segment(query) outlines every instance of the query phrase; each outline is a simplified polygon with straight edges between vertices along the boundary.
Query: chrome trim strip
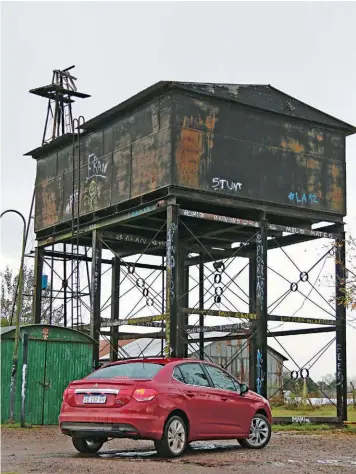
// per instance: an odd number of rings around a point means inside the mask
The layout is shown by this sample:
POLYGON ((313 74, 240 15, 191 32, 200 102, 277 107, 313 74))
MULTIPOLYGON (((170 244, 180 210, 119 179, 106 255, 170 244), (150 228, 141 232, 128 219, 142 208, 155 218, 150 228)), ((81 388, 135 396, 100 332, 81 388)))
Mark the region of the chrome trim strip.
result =
POLYGON ((88 388, 86 389, 75 389, 75 394, 117 394, 121 391, 119 389, 101 388, 102 389, 96 388, 88 388))

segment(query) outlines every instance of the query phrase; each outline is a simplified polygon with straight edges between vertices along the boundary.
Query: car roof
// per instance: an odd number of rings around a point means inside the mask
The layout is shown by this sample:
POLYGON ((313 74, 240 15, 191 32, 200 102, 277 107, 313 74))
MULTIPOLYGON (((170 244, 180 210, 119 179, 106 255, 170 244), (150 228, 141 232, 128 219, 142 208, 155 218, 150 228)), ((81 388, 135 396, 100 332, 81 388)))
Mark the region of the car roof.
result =
POLYGON ((161 357, 144 357, 142 358, 136 358, 122 359, 114 362, 110 362, 102 367, 104 367, 127 363, 155 363, 165 365, 172 363, 186 362, 190 362, 207 363, 207 361, 197 359, 187 358, 173 358, 161 357))

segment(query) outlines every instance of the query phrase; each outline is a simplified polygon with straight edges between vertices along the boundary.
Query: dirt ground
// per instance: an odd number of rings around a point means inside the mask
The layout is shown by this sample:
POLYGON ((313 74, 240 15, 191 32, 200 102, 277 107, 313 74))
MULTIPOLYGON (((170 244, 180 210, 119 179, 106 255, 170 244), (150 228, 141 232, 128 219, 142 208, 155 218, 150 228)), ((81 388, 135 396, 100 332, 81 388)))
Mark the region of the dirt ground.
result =
POLYGON ((114 473, 141 474, 156 473, 182 474, 188 472, 194 474, 221 474, 222 469, 227 472, 235 472, 252 473, 261 472, 265 474, 286 473, 327 473, 331 472, 356 473, 356 436, 352 434, 330 434, 273 433, 270 444, 261 451, 244 450, 235 442, 208 442, 194 443, 182 457, 172 460, 166 460, 158 457, 151 442, 123 440, 113 440, 104 445, 101 451, 96 456, 77 454, 69 438, 60 434, 57 427, 22 429, 3 429, 1 435, 1 453, 2 473, 39 473, 43 474, 70 473, 80 474, 87 473, 114 474, 114 473))

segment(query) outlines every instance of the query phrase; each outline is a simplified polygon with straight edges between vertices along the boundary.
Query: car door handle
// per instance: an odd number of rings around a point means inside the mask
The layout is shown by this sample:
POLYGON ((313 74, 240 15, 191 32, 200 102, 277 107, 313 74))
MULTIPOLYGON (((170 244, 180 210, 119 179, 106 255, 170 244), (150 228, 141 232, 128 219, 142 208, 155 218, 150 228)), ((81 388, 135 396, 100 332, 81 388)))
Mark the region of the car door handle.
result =
POLYGON ((185 392, 187 396, 191 398, 194 397, 194 392, 188 391, 185 392))
POLYGON ((228 399, 228 397, 221 397, 222 402, 223 401, 227 401, 228 399))

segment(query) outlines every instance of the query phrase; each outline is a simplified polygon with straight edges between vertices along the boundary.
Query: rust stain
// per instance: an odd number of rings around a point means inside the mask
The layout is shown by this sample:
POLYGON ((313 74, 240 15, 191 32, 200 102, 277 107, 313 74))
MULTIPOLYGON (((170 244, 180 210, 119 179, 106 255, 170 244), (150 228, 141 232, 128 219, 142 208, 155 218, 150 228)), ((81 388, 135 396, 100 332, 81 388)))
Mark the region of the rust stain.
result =
POLYGON ((165 171, 158 166, 157 151, 157 145, 154 136, 149 136, 137 143, 132 154, 132 195, 138 195, 142 193, 156 189, 157 185, 157 171, 162 174, 165 171))
POLYGON ((180 183, 192 187, 199 187, 199 179, 200 163, 203 152, 203 135, 202 131, 182 128, 181 133, 180 142, 178 146, 176 154, 177 168, 180 183))
POLYGON ((338 166, 334 164, 332 164, 331 167, 331 173, 332 177, 336 179, 337 178, 340 176, 340 170, 338 166))
POLYGON ((211 163, 212 149, 213 149, 214 143, 213 138, 214 140, 214 130, 216 122, 216 119, 215 110, 213 110, 211 115, 207 116, 205 121, 205 125, 207 130, 207 144, 208 152, 207 161, 208 167, 211 163))
POLYGON ((320 170, 320 162, 321 161, 310 158, 307 161, 307 168, 314 170, 320 170))
POLYGON ((282 148, 287 149, 296 153, 300 153, 304 152, 304 146, 297 141, 297 140, 290 138, 288 138, 288 141, 284 139, 282 139, 281 144, 282 148))
POLYGON ((338 165, 334 164, 329 164, 329 175, 332 177, 331 182, 330 189, 326 196, 327 199, 330 203, 331 210, 342 212, 344 205, 344 193, 343 189, 341 185, 343 183, 341 171, 338 165))
POLYGON ((56 199, 55 193, 50 191, 48 192, 46 189, 45 183, 43 183, 42 196, 42 222, 45 227, 53 225, 56 221, 57 216, 56 199))
POLYGON ((181 128, 180 140, 177 147, 176 156, 178 179, 179 183, 191 187, 199 188, 200 182, 200 177, 209 165, 211 161, 212 150, 214 145, 214 130, 216 122, 216 117, 215 110, 211 110, 210 115, 206 116, 204 122, 200 114, 197 117, 189 116, 184 117, 182 130, 181 128), (202 158, 206 152, 206 161, 202 158))

